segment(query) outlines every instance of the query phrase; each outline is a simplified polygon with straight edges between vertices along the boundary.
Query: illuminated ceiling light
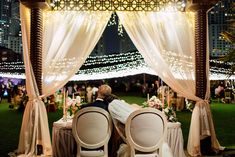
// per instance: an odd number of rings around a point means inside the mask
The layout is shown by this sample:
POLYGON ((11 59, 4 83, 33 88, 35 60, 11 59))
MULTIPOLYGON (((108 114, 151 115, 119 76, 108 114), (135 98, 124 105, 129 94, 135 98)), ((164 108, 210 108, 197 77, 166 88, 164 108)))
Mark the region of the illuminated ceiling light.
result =
POLYGON ((185 0, 160 0, 157 2, 154 0, 141 0, 143 1, 135 0, 131 0, 133 1, 127 0, 111 0, 113 1, 107 0, 87 0, 89 1, 81 0, 54 0, 53 3, 52 10, 64 11, 65 10, 82 11, 80 10, 89 11, 107 11, 105 10, 114 11, 155 11, 164 10, 164 8, 169 6, 170 5, 174 6, 175 10, 183 11, 185 7, 185 0), (70 5, 73 4, 72 6, 70 5))

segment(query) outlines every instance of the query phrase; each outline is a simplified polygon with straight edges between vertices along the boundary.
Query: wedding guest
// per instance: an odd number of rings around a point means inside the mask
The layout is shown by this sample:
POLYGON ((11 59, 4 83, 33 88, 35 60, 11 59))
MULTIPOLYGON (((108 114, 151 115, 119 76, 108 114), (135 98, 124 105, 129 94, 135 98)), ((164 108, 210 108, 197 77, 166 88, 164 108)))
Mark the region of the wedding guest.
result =
POLYGON ((19 108, 23 110, 24 108, 23 100, 24 96, 24 93, 21 91, 23 90, 17 89, 16 94, 15 92, 14 96, 12 100, 12 103, 14 107, 14 109, 19 109, 19 108))
POLYGON ((57 107, 55 106, 57 106, 56 101, 55 95, 53 93, 49 98, 48 102, 47 111, 50 112, 55 112, 57 107))
POLYGON ((78 86, 77 84, 74 84, 72 91, 72 93, 75 97, 79 95, 78 86))
POLYGON ((92 89, 92 102, 95 101, 96 97, 97 99, 97 94, 98 88, 94 85, 92 89))
POLYGON ((67 88, 69 98, 70 96, 71 98, 73 93, 73 89, 72 85, 68 85, 67 88))
POLYGON ((1 102, 2 101, 5 89, 5 87, 2 81, 0 84, 0 104, 1 102))
POLYGON ((90 103, 92 102, 92 89, 90 85, 89 84, 87 88, 86 88, 87 102, 90 103))
POLYGON ((81 105, 81 109, 87 107, 99 107, 105 109, 107 112, 108 110, 108 104, 109 106, 108 102, 104 101, 104 98, 109 95, 111 94, 112 90, 110 86, 106 84, 102 85, 98 88, 97 94, 97 98, 96 99, 93 103, 89 103, 87 104, 81 105))
POLYGON ((12 93, 13 84, 12 83, 10 79, 8 79, 6 85, 6 89, 8 94, 7 99, 9 103, 11 103, 12 93))
POLYGON ((225 88, 223 82, 221 82, 217 88, 215 90, 215 94, 217 98, 219 98, 222 103, 225 103, 224 98, 225 97, 224 94, 225 88))

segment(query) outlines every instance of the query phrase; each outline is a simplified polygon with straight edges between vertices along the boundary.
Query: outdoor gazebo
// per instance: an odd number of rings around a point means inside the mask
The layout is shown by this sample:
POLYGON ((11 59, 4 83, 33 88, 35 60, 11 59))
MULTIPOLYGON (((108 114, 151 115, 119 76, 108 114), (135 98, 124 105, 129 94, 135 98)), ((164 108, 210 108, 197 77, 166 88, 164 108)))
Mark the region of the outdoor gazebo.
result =
POLYGON ((145 60, 159 75, 170 87, 184 96, 197 102, 192 118, 188 144, 188 153, 193 156, 201 155, 204 151, 200 147, 200 141, 211 139, 211 146, 205 149, 219 150, 223 149, 219 144, 216 137, 209 105, 207 101, 209 97, 209 83, 208 78, 209 64, 207 28, 207 11, 219 0, 195 0, 187 1, 184 7, 184 1, 178 0, 150 0, 146 1, 130 0, 91 0, 87 1, 71 0, 57 0, 52 2, 45 0, 39 0, 35 1, 27 0, 21 0, 21 22, 23 38, 24 60, 26 72, 26 87, 29 94, 29 101, 26 107, 23 119, 18 150, 18 153, 30 156, 37 154, 37 145, 42 145, 44 155, 51 155, 51 146, 50 137, 47 120, 46 110, 41 98, 49 95, 61 87, 74 75, 84 62, 94 47, 102 33, 113 11, 115 11, 131 39, 145 60), (206 124, 210 132, 203 138, 204 135, 199 134, 201 127, 206 124), (200 110, 206 110, 206 121, 200 121, 200 110), (168 6, 171 6, 170 13, 166 14, 164 12, 168 6), (177 59, 172 62, 167 62, 173 58, 177 59), (177 70, 180 75, 176 77, 175 73, 177 70), (175 11, 181 11, 181 13, 174 14, 175 11), (195 125, 199 127, 192 129, 195 125), (175 67, 169 63, 174 63, 175 67))

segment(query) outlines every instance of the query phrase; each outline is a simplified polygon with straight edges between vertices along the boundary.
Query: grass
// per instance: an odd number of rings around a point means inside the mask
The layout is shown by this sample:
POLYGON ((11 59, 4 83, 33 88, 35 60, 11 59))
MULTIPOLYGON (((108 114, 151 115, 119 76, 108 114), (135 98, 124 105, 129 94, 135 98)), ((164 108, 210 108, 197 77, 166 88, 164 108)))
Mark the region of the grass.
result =
MULTIPOLYGON (((13 151, 17 148, 18 144, 21 125, 22 121, 23 113, 18 111, 10 110, 8 107, 9 104, 4 100, 0 105, 0 157, 7 157, 9 152, 13 151)), ((235 115, 234 117, 235 109, 235 104, 225 104, 214 102, 211 105, 211 107, 216 133, 218 140, 222 146, 225 146, 229 148, 235 148, 235 115)), ((185 148, 187 145, 187 141, 189 129, 191 118, 191 112, 187 111, 183 111, 181 112, 177 112, 177 119, 181 122, 182 126, 183 135, 185 143, 184 144, 185 148)), ((140 95, 134 96, 131 94, 126 94, 116 93, 120 98, 125 100, 130 104, 134 103, 138 104, 142 104, 146 99, 140 95)), ((53 122, 56 121, 62 117, 62 110, 57 111, 48 113, 48 121, 50 130, 50 134, 51 133, 53 122)))

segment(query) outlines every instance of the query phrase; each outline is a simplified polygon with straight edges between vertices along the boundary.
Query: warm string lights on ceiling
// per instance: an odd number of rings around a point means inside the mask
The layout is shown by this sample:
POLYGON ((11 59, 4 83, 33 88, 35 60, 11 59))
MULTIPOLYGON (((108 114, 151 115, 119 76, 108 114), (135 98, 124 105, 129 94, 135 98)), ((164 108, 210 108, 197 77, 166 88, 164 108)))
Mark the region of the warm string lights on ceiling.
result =
POLYGON ((126 62, 130 62, 134 61, 143 62, 143 58, 141 54, 137 51, 135 51, 133 52, 121 53, 117 54, 113 54, 97 56, 89 56, 88 58, 83 65, 86 66, 95 65, 106 64, 110 64, 126 62))
POLYGON ((147 67, 147 65, 142 61, 134 61, 130 62, 119 64, 112 65, 103 67, 99 67, 90 69, 79 70, 77 74, 96 74, 103 73, 105 74, 111 72, 116 72, 125 70, 127 71, 131 69, 138 69, 139 67, 143 68, 141 67, 147 67))
POLYGON ((194 68, 192 67, 194 67, 193 63, 193 58, 190 56, 188 56, 180 54, 170 51, 164 51, 161 53, 165 61, 170 65, 171 69, 177 73, 184 73, 185 71, 189 71, 193 72, 194 68))
MULTIPOLYGON (((122 77, 132 75, 144 73, 149 74, 154 74, 154 72, 148 67, 144 61, 143 57, 141 55, 137 50, 133 52, 121 53, 117 54, 113 54, 98 56, 89 56, 86 61, 77 73, 72 79, 75 80, 85 80, 102 79, 118 77, 122 77)), ((24 72, 24 62, 0 62, 0 72, 1 70, 0 77, 20 78, 25 79, 24 72)), ((226 63, 222 61, 210 60, 210 76, 212 80, 222 79, 227 79, 231 71, 231 67, 232 63, 226 63)), ((166 55, 172 62, 172 57, 176 59, 171 64, 173 65, 182 60, 176 60, 180 57, 172 52, 170 56, 167 52, 166 55)), ((69 60, 63 60, 67 62, 71 61, 71 64, 69 63, 66 65, 61 65, 69 68, 68 64, 69 65, 74 65, 72 64, 76 59, 73 58, 69 60)), ((185 60, 193 58, 185 56, 185 60)), ((56 66, 60 67, 60 63, 56 63, 56 66)), ((233 76, 228 79, 234 78, 235 76, 233 76)))
POLYGON ((21 73, 25 72, 24 71, 24 63, 22 62, 0 62, 0 71, 2 72, 17 71, 21 73))

